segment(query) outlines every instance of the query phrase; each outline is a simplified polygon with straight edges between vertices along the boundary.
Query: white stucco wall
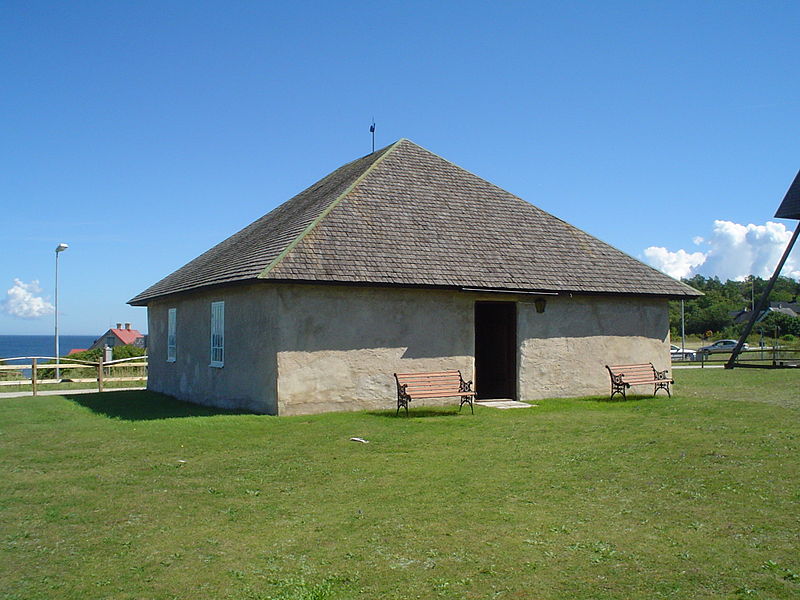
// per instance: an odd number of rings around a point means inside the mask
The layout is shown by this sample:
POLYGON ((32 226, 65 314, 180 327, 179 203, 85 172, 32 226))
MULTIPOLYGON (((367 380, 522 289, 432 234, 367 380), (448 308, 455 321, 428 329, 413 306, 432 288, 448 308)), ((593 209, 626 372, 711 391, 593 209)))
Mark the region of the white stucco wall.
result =
MULTIPOLYGON (((285 415, 343 410, 386 409, 396 406, 395 372, 460 369, 465 379, 474 379, 474 303, 479 300, 517 301, 518 389, 520 400, 608 394, 609 384, 605 364, 652 361, 658 368, 669 368, 669 331, 666 299, 575 296, 548 297, 545 313, 536 313, 532 296, 418 289, 264 283, 193 294, 149 305, 150 374, 148 388, 194 402, 285 415), (225 299, 225 366, 221 369, 209 368, 210 302, 225 299), (178 307, 178 361, 166 363, 166 314, 169 307, 178 307)), ((428 404, 450 404, 458 400, 424 401, 428 404)))
MULTIPOLYGON (((600 296, 549 297, 544 314, 536 313, 534 305, 525 301, 518 304, 518 345, 519 394, 521 400, 532 400, 550 397, 570 397, 608 394, 610 389, 609 377, 605 365, 652 362, 658 370, 670 368, 668 307, 667 300, 600 296)), ((648 387, 640 387, 633 392, 648 393, 648 387)))
MULTIPOLYGON (((466 295, 446 291, 332 286, 281 285, 277 292, 281 321, 278 357, 278 414, 297 414, 323 412, 333 410, 384 409, 396 406, 396 386, 393 373, 460 369, 465 379, 472 379, 474 346, 472 306, 466 295)), ((430 405, 453 403, 451 398, 416 403, 430 405)))
POLYGON ((248 410, 261 413, 276 414, 276 334, 278 320, 275 289, 270 286, 259 285, 229 287, 183 295, 148 305, 149 343, 148 354, 149 358, 148 389, 200 404, 248 410), (210 340, 211 302, 225 301, 225 355, 223 368, 210 367, 210 340), (176 362, 167 362, 167 312, 169 308, 177 308, 176 345, 176 362))

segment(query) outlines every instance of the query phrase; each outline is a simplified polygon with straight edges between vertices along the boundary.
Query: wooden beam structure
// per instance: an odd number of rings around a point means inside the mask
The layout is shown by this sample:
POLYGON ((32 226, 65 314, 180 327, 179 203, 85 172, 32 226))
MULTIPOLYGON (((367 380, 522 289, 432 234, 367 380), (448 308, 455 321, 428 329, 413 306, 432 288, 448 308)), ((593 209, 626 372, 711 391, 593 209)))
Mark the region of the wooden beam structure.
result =
MULTIPOLYGON (((733 369, 737 364, 736 360, 741 352, 746 339, 751 332, 760 314, 767 308, 769 296, 796 241, 800 230, 800 223, 798 223, 787 247, 757 305, 753 309, 750 319, 742 333, 725 367, 727 369, 733 369)), ((775 215, 776 218, 800 219, 800 170, 795 177, 775 215)))

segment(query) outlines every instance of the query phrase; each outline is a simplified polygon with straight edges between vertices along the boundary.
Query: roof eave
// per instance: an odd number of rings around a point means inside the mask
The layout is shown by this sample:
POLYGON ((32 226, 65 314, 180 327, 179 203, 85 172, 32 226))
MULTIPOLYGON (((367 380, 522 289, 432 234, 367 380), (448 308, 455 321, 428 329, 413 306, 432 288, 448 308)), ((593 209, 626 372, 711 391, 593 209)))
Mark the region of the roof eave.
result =
POLYGON ((310 285, 328 285, 337 286, 449 290, 490 294, 548 295, 555 296, 605 296, 663 298, 673 300, 700 298, 704 293, 687 286, 686 293, 634 291, 623 292, 606 290, 591 290, 540 288, 502 288, 479 286, 395 283, 387 282, 327 280, 263 278, 258 277, 248 279, 194 287, 169 293, 145 297, 137 296, 126 303, 132 306, 145 306, 154 301, 161 301, 167 298, 177 297, 197 292, 262 283, 310 285))

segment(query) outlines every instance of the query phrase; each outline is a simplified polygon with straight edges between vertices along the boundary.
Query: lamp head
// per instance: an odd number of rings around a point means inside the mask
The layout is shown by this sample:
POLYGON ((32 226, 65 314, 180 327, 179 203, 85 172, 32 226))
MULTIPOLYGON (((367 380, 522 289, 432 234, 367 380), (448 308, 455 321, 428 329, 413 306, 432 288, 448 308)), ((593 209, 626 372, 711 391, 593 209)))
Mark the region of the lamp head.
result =
POLYGON ((69 247, 68 244, 64 243, 61 243, 56 247, 55 252, 57 253, 61 252, 65 250, 69 247))

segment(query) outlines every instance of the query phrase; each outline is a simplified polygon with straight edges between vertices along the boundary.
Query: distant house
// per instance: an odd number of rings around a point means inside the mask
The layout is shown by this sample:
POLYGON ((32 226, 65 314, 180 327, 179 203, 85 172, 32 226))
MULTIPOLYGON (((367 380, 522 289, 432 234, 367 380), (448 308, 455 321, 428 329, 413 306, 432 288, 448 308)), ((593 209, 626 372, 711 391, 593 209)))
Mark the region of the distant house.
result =
POLYGON ((782 313, 792 317, 800 317, 800 303, 795 300, 788 302, 783 301, 775 302, 771 302, 769 310, 782 313))
POLYGON ((135 329, 131 329, 131 323, 125 323, 123 328, 121 323, 117 323, 115 328, 108 329, 102 336, 95 340, 89 349, 102 348, 107 346, 112 348, 116 346, 127 345, 131 345, 141 347, 145 347, 145 336, 135 329))
MULTIPOLYGON (((762 310, 755 320, 755 324, 763 321, 771 312, 775 312, 785 314, 791 317, 800 317, 800 304, 795 301, 790 302, 780 301, 770 302, 770 306, 766 309, 762 310)), ((739 325, 746 323, 751 319, 751 311, 749 307, 735 311, 730 311, 729 314, 734 324, 739 325)))
MULTIPOLYGON (((729 311, 729 315, 734 324, 739 325, 743 324, 749 321, 751 317, 751 311, 750 307, 746 307, 739 310, 729 311)), ((764 319, 768 312, 768 310, 763 310, 755 322, 758 322, 764 319)))
POLYGON ((460 369, 465 379, 474 380, 479 398, 523 399, 608 394, 609 380, 604 365, 652 361, 659 370, 670 366, 668 299, 697 297, 700 293, 406 139, 345 165, 130 300, 129 304, 148 307, 149 389, 193 402, 284 415, 393 407, 396 395, 393 373, 460 369))

